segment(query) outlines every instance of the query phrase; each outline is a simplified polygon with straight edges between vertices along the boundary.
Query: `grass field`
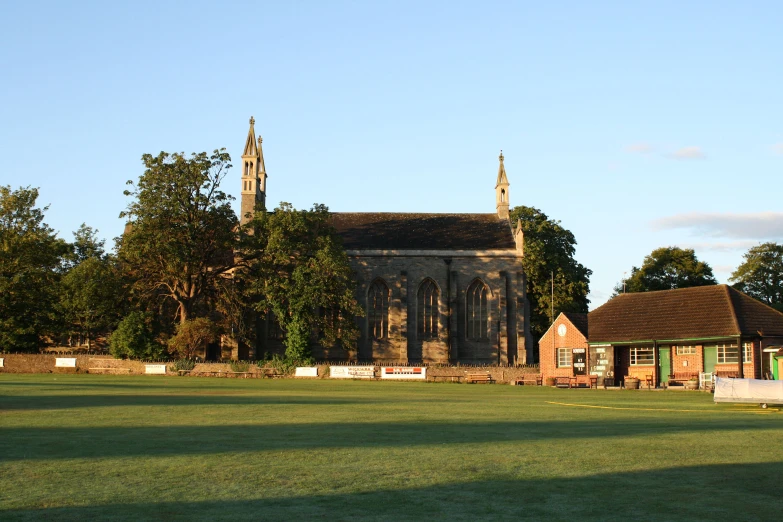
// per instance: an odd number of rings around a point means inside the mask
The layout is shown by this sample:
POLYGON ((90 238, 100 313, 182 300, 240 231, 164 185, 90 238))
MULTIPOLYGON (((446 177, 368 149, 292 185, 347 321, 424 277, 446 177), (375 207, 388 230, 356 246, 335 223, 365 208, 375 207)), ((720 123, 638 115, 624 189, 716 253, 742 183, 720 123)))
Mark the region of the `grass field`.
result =
POLYGON ((493 385, 224 379, 73 375, 4 375, 0 376, 0 519, 204 520, 265 518, 392 519, 450 518, 455 519, 608 520, 780 520, 783 509, 783 412, 751 406, 715 405, 709 393, 573 390, 493 385))

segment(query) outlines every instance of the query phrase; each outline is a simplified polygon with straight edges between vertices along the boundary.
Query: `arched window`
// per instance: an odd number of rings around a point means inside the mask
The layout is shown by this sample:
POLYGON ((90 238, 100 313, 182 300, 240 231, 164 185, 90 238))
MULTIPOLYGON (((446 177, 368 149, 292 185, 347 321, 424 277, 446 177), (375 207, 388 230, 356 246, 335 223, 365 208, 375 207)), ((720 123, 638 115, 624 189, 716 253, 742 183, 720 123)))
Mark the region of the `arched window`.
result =
POLYGON ((505 202, 506 198, 506 193, 504 189, 501 189, 501 202, 505 202))
POLYGON ((419 287, 417 298, 417 317, 418 339, 436 339, 438 336, 439 312, 439 290, 433 279, 425 279, 419 287))
POLYGON ((368 295, 368 321, 370 337, 377 340, 387 338, 388 334, 389 303, 390 299, 390 290, 383 280, 377 278, 370 287, 368 295))
POLYGON ((467 289, 466 300, 466 317, 467 335, 468 339, 477 340, 485 340, 489 338, 488 287, 479 279, 475 279, 467 289))

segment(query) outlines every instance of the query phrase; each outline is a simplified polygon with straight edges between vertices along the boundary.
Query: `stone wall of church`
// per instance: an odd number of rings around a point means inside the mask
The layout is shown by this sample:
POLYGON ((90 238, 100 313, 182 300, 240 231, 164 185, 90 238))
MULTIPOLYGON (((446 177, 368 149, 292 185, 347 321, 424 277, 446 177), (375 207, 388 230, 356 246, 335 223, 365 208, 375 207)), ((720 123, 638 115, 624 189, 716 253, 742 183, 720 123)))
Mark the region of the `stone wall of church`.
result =
MULTIPOLYGON (((525 279, 519 258, 512 255, 506 257, 473 255, 461 256, 412 255, 407 251, 402 255, 353 255, 350 260, 358 282, 357 297, 362 307, 368 311, 370 289, 375 281, 381 281, 390 289, 388 329, 381 339, 373 339, 370 314, 357 320, 361 334, 354 360, 378 362, 516 364, 529 363, 532 356, 526 349, 530 344, 526 319, 528 315, 525 292, 525 279), (466 298, 468 287, 478 278, 488 286, 489 331, 485 339, 468 339, 466 298), (419 332, 417 295, 423 283, 431 278, 438 290, 438 319, 437 337, 423 340, 419 332)), ((328 354, 317 349, 313 351, 316 358, 329 358, 328 354)))

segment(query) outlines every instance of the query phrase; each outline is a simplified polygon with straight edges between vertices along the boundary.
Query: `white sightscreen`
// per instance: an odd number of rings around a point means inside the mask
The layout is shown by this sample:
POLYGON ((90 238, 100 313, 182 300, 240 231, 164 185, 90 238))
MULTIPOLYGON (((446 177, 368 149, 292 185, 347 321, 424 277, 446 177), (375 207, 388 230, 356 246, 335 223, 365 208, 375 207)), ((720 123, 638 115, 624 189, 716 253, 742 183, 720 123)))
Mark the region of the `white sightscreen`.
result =
POLYGON ((715 402, 742 402, 783 404, 783 381, 771 380, 725 378, 716 377, 714 399, 715 402))

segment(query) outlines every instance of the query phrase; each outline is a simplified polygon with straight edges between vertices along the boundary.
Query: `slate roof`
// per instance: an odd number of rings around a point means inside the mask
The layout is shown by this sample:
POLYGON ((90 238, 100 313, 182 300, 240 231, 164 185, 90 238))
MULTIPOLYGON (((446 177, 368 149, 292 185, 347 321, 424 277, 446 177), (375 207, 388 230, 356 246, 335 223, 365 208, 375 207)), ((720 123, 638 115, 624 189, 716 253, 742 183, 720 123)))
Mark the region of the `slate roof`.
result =
POLYGON ((588 337, 588 314, 584 313, 564 312, 562 314, 567 318, 582 335, 586 338, 588 337))
POLYGON ((435 214, 413 213, 332 213, 332 222, 343 241, 344 247, 349 250, 371 249, 406 250, 467 250, 516 249, 509 221, 505 219, 500 219, 497 214, 435 214))
POLYGON ((622 294, 612 299, 589 314, 589 342, 617 342, 641 340, 663 340, 692 339, 743 335, 756 336, 760 330, 764 336, 783 336, 783 314, 727 285, 713 285, 673 290, 622 294))

